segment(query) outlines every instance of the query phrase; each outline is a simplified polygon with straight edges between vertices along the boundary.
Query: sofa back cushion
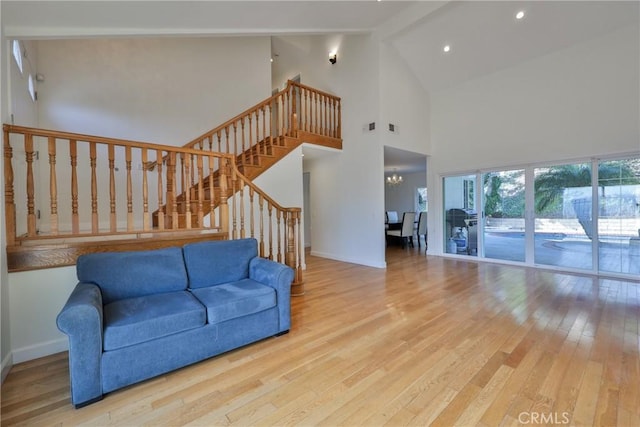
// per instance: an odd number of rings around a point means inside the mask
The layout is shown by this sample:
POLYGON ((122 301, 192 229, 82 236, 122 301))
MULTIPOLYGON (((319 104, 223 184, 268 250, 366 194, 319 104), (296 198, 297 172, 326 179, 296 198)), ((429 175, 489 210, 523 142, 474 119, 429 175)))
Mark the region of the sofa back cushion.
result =
POLYGON ((103 304, 108 304, 114 301, 159 293, 185 290, 187 286, 187 277, 181 248, 175 247, 155 250, 124 252, 95 253, 80 256, 77 261, 76 268, 79 281, 93 283, 101 289, 103 304))
POLYGON ((249 239, 227 240, 200 242, 185 245, 183 249, 186 268, 189 279, 189 287, 194 289, 237 281, 249 277, 249 261, 258 255, 256 239, 250 238, 249 239))

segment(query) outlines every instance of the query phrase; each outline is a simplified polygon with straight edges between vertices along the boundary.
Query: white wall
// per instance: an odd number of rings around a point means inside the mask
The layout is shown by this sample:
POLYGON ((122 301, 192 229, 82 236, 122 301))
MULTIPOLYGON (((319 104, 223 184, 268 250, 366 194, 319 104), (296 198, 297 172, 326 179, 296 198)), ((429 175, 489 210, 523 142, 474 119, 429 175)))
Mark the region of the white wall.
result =
POLYGON ((401 174, 403 178, 403 183, 395 186, 385 185, 385 211, 390 210, 398 211, 399 218, 401 218, 403 212, 412 211, 416 211, 415 205, 417 188, 426 187, 427 183, 426 178, 426 172, 415 173, 401 174))
POLYGON ((394 48, 384 42, 380 44, 380 82, 379 86, 380 96, 380 125, 382 144, 404 150, 427 155, 431 152, 430 123, 430 103, 429 94, 423 87, 394 48), (392 133, 388 131, 388 123, 396 125, 396 132, 392 133))
MULTIPOLYGON (((3 123, 11 123, 11 116, 17 126, 37 126, 37 108, 28 91, 28 76, 36 74, 37 64, 36 45, 29 41, 22 42, 23 58, 23 72, 21 73, 17 66, 12 53, 12 40, 3 39, 3 46, 7 47, 2 56, 2 69, 10 78, 2 78, 3 93, 8 95, 2 97, 2 115, 3 123)), ((13 304, 13 296, 20 295, 21 289, 11 292, 10 277, 7 272, 6 261, 6 236, 4 212, 4 203, 2 203, 2 278, 1 282, 2 314, 2 359, 3 378, 13 362, 18 362, 12 350, 15 344, 13 338, 16 322, 11 315, 13 304)), ((14 176, 20 173, 20 165, 24 165, 24 147, 14 146, 12 151, 14 176)), ((16 213, 25 216, 26 206, 22 205, 16 205, 16 213)), ((26 186, 23 180, 18 182, 14 180, 14 188, 26 186)), ((2 188, 4 188, 4 171, 2 175, 2 188)))
POLYGON ((17 363, 66 350, 68 345, 66 336, 57 330, 56 318, 77 282, 75 266, 50 269, 11 273, 9 275, 9 290, 11 298, 10 314, 11 318, 11 343, 14 363, 17 363))
POLYGON ((484 168, 495 168, 569 159, 588 159, 593 156, 635 152, 640 149, 639 125, 640 111, 639 104, 640 46, 638 27, 634 26, 558 51, 465 83, 451 89, 431 95, 432 151, 432 166, 429 170, 429 191, 431 206, 430 225, 438 231, 432 247, 440 251, 442 247, 442 227, 433 227, 442 221, 442 185, 439 175, 456 172, 470 172, 484 168))
POLYGON ((343 149, 341 153, 307 161, 305 171, 310 173, 311 235, 311 254, 319 256, 378 267, 385 267, 384 214, 384 167, 383 144, 419 153, 429 154, 429 109, 428 94, 417 85, 417 81, 392 49, 379 42, 375 36, 351 35, 347 36, 315 36, 279 37, 275 44, 280 55, 276 60, 273 77, 274 87, 281 87, 285 80, 300 73, 302 83, 336 94, 342 98, 343 149), (334 65, 328 63, 328 52, 337 47, 338 62, 334 65), (391 134, 384 129, 389 122, 396 124, 401 131, 397 134, 391 134), (374 132, 364 132, 362 127, 371 122, 381 124, 374 132))
MULTIPOLYGON (((6 240, 5 218, 4 203, 0 203, 0 317, 0 367, 1 371, 0 382, 3 382, 12 364, 11 353, 9 303, 8 274, 7 267, 6 248, 5 244, 6 240)), ((8 80, 6 77, 8 73, 9 57, 9 42, 4 35, 4 31, 0 31, 0 118, 4 124, 9 120, 8 92, 8 80)), ((4 188, 4 161, 0 163, 0 188, 4 188)), ((1 6, 0 8, 0 22, 2 18, 1 6)))
POLYGON ((40 85, 39 96, 40 127, 172 145, 182 145, 271 95, 270 58, 270 39, 266 37, 204 38, 146 38, 50 40, 38 41, 38 59, 39 71, 47 79, 40 85))

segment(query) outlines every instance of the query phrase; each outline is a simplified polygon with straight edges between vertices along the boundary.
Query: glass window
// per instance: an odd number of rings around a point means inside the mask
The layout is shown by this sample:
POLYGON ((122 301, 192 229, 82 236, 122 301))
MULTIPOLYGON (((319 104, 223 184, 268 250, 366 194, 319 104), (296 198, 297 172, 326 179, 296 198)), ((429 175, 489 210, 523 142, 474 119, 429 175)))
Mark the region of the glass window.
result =
POLYGON ((18 67, 21 73, 23 72, 22 51, 21 45, 20 41, 14 39, 12 49, 13 47, 13 56, 18 67))
POLYGON ((416 191, 416 213, 421 212, 425 212, 428 210, 427 193, 427 188, 425 187, 419 187, 416 191))
POLYGON ((33 101, 36 101, 36 96, 35 85, 33 77, 31 74, 29 74, 28 79, 28 90, 31 97, 33 101))

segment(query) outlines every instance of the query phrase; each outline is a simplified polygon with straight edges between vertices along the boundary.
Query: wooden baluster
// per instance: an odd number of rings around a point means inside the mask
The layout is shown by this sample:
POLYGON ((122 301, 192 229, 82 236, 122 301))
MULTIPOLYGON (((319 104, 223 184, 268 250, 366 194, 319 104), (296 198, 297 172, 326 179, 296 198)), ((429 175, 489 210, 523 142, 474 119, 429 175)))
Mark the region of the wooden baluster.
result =
POLYGON ((262 195, 263 194, 259 194, 259 217, 260 221, 259 248, 259 256, 264 257, 265 250, 264 247, 264 199, 262 195))
POLYGON ((296 224, 297 246, 297 265, 295 271, 295 280, 299 285, 299 290, 303 293, 305 292, 304 287, 302 275, 302 252, 301 214, 301 210, 297 209, 296 215, 296 219, 297 225, 296 224))
POLYGON ((203 175, 203 158, 200 154, 197 157, 197 164, 198 188, 197 195, 198 193, 197 208, 197 227, 203 228, 203 219, 204 215, 203 210, 204 190, 203 183, 204 176, 203 175))
POLYGON ((169 158, 167 182, 167 187, 169 192, 169 182, 171 182, 171 190, 167 196, 171 205, 170 213, 171 215, 171 229, 179 229, 179 220, 177 198, 177 179, 176 174, 177 164, 177 159, 176 152, 171 152, 169 158))
POLYGON ((243 116, 241 119, 241 130, 242 148, 242 152, 240 157, 241 161, 241 164, 244 164, 246 159, 247 154, 246 151, 245 130, 245 119, 243 116))
MULTIPOLYGON (((196 180, 195 182, 196 177, 195 174, 196 170, 192 167, 190 171, 190 184, 188 189, 191 193, 193 198, 195 190, 196 184, 196 180)), ((195 154, 190 154, 188 156, 191 158, 191 163, 189 164, 193 165, 197 163, 196 162, 195 160, 194 162, 195 154)))
POLYGON ((237 121, 234 121, 233 126, 234 145, 234 149, 233 153, 237 158, 238 152, 238 148, 237 125, 237 121))
POLYGON ((109 178, 110 184, 110 232, 117 232, 116 200, 115 170, 115 147, 111 143, 108 147, 109 178))
POLYGON ((91 183, 91 221, 92 233, 95 234, 99 233, 98 203, 98 193, 97 176, 96 169, 97 165, 96 144, 95 142, 89 142, 90 154, 91 183))
POLYGON ((244 189, 245 185, 244 181, 240 180, 239 183, 240 186, 239 191, 239 199, 240 207, 239 205, 240 213, 240 238, 246 238, 245 221, 245 210, 244 189))
POLYGON ((268 204, 268 222, 269 244, 269 255, 268 259, 273 260, 273 220, 272 216, 273 210, 273 206, 270 201, 268 204))
POLYGON ((324 114, 324 122, 323 135, 327 136, 328 134, 329 136, 328 117, 328 109, 327 96, 323 96, 323 100, 324 102, 323 106, 324 114))
POLYGON ((273 101, 271 101, 268 106, 269 110, 269 141, 273 147, 274 142, 273 127, 273 101))
POLYGON ((78 190, 77 167, 77 144, 76 140, 70 140, 69 143, 70 150, 71 174, 71 194, 72 198, 71 202, 72 214, 72 234, 79 234, 79 225, 78 202, 78 190))
POLYGON ((11 246, 15 245, 16 229, 16 212, 14 194, 14 174, 12 164, 13 150, 10 144, 10 136, 6 126, 3 131, 4 141, 4 178, 5 212, 6 242, 7 246, 11 246))
POLYGON ((306 115, 304 117, 305 123, 304 130, 308 132, 309 130, 309 96, 309 92, 306 88, 304 91, 304 99, 305 97, 304 103, 306 106, 305 111, 306 115))
MULTIPOLYGON (((210 227, 215 227, 215 199, 214 176, 214 164, 215 158, 210 156, 208 157, 209 173, 208 177, 209 179, 209 190, 210 204, 209 208, 210 222, 210 227)), ((221 182, 223 178, 223 172, 221 167, 219 165, 219 176, 218 178, 221 182)), ((220 199, 223 199, 222 193, 220 199)), ((226 201, 226 195, 225 198, 226 201)))
POLYGON ((320 130, 319 123, 319 104, 318 106, 319 98, 319 94, 318 94, 314 92, 314 96, 315 116, 315 133, 319 133, 319 128, 320 130))
POLYGON ((337 118, 338 116, 337 133, 337 138, 341 138, 341 100, 338 100, 338 111, 337 118))
POLYGON ((302 281, 301 258, 300 245, 301 247, 300 226, 300 208, 291 208, 286 210, 287 222, 287 231, 286 235, 287 245, 287 250, 285 260, 286 265, 290 266, 294 271, 294 281, 291 286, 291 296, 304 295, 304 285, 302 281))
POLYGON ((33 163, 34 159, 33 138, 33 134, 25 134, 25 148, 27 168, 26 182, 27 188, 27 236, 34 236, 37 234, 35 208, 35 190, 34 186, 33 163))
POLYGON ((218 152, 222 152, 223 151, 222 148, 221 134, 221 130, 220 129, 217 133, 218 139, 218 152))
POLYGON ((238 239, 237 220, 237 208, 238 202, 237 197, 238 199, 237 190, 237 173, 234 168, 232 171, 232 185, 231 194, 233 195, 232 218, 232 239, 238 239))
POLYGON ((190 175, 191 165, 191 155, 187 154, 186 157, 183 153, 182 158, 183 165, 182 172, 183 170, 182 190, 185 200, 184 199, 185 226, 187 230, 192 228, 191 206, 190 187, 188 189, 187 186, 186 177, 190 175))
POLYGON ((151 222, 151 218, 148 207, 148 183, 147 170, 146 166, 148 157, 147 152, 147 148, 141 148, 142 174, 143 172, 142 181, 143 209, 143 230, 147 231, 152 229, 151 222))
POLYGON ((158 211, 157 215, 158 221, 158 230, 165 230, 165 212, 163 197, 163 187, 162 164, 162 150, 156 150, 157 168, 157 181, 158 203, 158 211))
POLYGON ((208 151, 211 152, 213 151, 213 136, 211 135, 207 137, 208 144, 209 148, 208 151))
POLYGON ((290 89, 285 93, 286 99, 286 114, 284 118, 285 122, 285 132, 287 136, 291 136, 290 134, 291 128, 291 124, 290 120, 291 116, 291 94, 290 89))
POLYGON ((49 167, 50 171, 50 224, 51 234, 56 236, 59 232, 59 227, 57 203, 57 184, 56 161, 56 144, 55 137, 49 137, 48 140, 49 167))
MULTIPOLYGON (((220 196, 219 215, 220 225, 223 232, 228 233, 229 231, 229 217, 228 198, 227 183, 229 167, 229 161, 226 157, 224 161, 219 163, 219 176, 220 196)), ((213 190, 212 192, 212 201, 213 199, 213 190)))
POLYGON ((331 103, 331 118, 332 116, 331 125, 331 136, 335 138, 336 136, 336 129, 335 131, 336 125, 336 115, 335 117, 336 112, 336 108, 335 99, 332 98, 331 103))
MULTIPOLYGON (((249 164, 253 165, 255 164, 255 160, 253 147, 252 124, 252 116, 250 113, 248 116, 249 126, 248 124, 249 132, 249 140, 248 144, 249 150, 249 164)), ((243 173, 246 174, 248 170, 243 170, 243 173)))
POLYGON ((253 187, 249 187, 249 203, 250 207, 249 211, 250 215, 250 236, 251 238, 255 238, 254 229, 255 231, 254 210, 254 191, 253 187))
POLYGON ((126 145, 125 150, 126 179, 127 203, 127 231, 134 231, 133 216, 133 188, 131 170, 132 172, 132 168, 131 147, 126 145))
POLYGON ((278 110, 279 132, 279 137, 284 135, 284 98, 285 96, 283 92, 278 98, 278 110))
POLYGON ((277 240, 278 244, 277 251, 277 262, 282 263, 282 246, 281 246, 283 238, 282 233, 281 227, 282 217, 282 212, 279 208, 277 211, 277 240))
POLYGON ((231 153, 230 149, 229 136, 229 128, 228 126, 224 128, 225 132, 226 151, 224 152, 228 153, 231 153))
POLYGON ((262 114, 262 137, 263 145, 262 143, 263 154, 267 154, 267 149, 266 145, 268 141, 267 142, 266 133, 266 122, 265 109, 264 104, 261 108, 262 114))
POLYGON ((290 124, 291 136, 297 137, 297 130, 298 126, 297 119, 297 103, 296 86, 292 86, 292 92, 291 109, 292 109, 291 113, 290 124))

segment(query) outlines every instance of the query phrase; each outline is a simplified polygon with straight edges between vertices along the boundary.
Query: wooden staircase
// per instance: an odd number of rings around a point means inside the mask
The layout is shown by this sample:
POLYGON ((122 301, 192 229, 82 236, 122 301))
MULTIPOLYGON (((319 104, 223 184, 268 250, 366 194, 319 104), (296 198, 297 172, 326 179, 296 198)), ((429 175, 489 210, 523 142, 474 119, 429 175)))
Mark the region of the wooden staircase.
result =
POLYGON ((180 245, 193 241, 255 237, 258 241, 261 256, 285 263, 296 270, 292 293, 302 293, 302 274, 301 209, 282 207, 252 182, 257 177, 304 142, 342 149, 340 98, 291 81, 286 88, 264 101, 183 146, 179 147, 10 125, 3 125, 4 156, 6 248, 9 271, 19 271, 75 264, 76 257, 83 253, 149 249, 180 245))

